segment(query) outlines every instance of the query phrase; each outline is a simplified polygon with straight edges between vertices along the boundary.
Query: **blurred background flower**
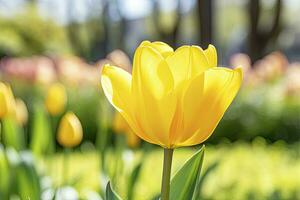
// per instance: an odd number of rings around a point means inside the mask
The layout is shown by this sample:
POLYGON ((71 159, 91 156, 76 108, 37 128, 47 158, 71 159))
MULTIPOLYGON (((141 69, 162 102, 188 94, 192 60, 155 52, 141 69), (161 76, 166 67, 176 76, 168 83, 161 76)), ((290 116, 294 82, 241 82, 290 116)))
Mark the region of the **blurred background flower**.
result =
POLYGON ((16 118, 17 122, 21 125, 25 125, 27 123, 28 119, 28 112, 27 107, 24 101, 20 99, 16 99, 16 118))
POLYGON ((81 124, 79 120, 75 114, 71 112, 67 112, 62 118, 58 128, 57 139, 60 145, 64 146, 65 147, 74 147, 76 146, 82 141, 83 133, 81 124))
POLYGON ((67 101, 67 96, 65 86, 59 83, 56 83, 52 85, 48 89, 45 101, 45 105, 49 113, 54 116, 60 114, 64 111, 67 101))

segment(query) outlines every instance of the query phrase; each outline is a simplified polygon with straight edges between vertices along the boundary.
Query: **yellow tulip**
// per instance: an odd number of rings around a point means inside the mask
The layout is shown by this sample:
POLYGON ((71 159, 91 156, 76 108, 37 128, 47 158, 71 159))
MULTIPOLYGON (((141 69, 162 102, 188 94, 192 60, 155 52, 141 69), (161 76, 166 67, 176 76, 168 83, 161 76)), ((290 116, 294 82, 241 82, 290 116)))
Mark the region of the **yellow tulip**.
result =
POLYGON ((217 55, 215 47, 210 44, 206 50, 203 50, 197 46, 182 46, 175 51, 169 46, 162 42, 154 42, 144 41, 137 49, 134 56, 132 75, 125 71, 117 67, 107 65, 103 67, 102 72, 101 81, 104 92, 110 102, 121 114, 126 120, 134 132, 141 138, 150 143, 156 144, 166 148, 173 148, 181 146, 189 146, 199 144, 205 141, 212 133, 236 95, 240 87, 242 80, 242 72, 240 68, 232 70, 227 68, 217 67, 217 55))
POLYGON ((1 119, 9 115, 11 116, 15 116, 15 101, 13 93, 10 86, 1 82, 0 83, 0 119, 1 119))
POLYGON ((9 101, 8 95, 8 91, 6 85, 4 83, 0 82, 0 119, 1 119, 8 113, 10 104, 9 101))
POLYGON ((28 111, 26 105, 24 101, 20 99, 16 99, 16 117, 18 124, 23 125, 25 125, 27 123, 28 117, 28 111))
POLYGON ((63 116, 60 122, 58 130, 57 139, 59 144, 65 147, 73 147, 77 145, 82 141, 83 133, 82 127, 80 122, 76 115, 74 113, 70 112, 69 112, 63 116))
POLYGON ((46 98, 45 103, 47 109, 50 114, 55 116, 63 112, 65 108, 67 100, 67 96, 65 86, 59 83, 55 83, 48 89, 46 98))

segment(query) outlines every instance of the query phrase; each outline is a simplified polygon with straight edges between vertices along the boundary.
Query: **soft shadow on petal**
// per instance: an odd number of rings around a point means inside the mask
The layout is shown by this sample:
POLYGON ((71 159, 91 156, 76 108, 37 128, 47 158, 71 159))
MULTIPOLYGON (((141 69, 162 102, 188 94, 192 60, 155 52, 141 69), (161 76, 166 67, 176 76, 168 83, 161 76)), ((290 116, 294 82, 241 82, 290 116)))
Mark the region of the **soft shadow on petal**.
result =
POLYGON ((166 60, 172 72, 174 78, 175 86, 179 86, 183 82, 187 81, 208 69, 209 66, 207 58, 204 53, 204 52, 200 47, 196 46, 183 46, 179 48, 173 54, 166 58, 166 60))
POLYGON ((162 56, 154 48, 147 46, 143 46, 138 48, 134 57, 133 77, 132 92, 134 96, 134 107, 136 118, 146 134, 160 145, 167 144, 168 142, 168 132, 175 109, 176 103, 176 98, 172 97, 173 93, 173 87, 174 83, 171 71, 170 71, 169 67, 162 56))
POLYGON ((132 129, 138 136, 147 141, 150 139, 146 136, 135 118, 132 105, 133 101, 131 91, 131 76, 129 73, 118 67, 106 65, 102 68, 101 83, 103 89, 106 96, 110 102, 121 114, 128 123, 132 129))
MULTIPOLYGON (((177 141, 180 143, 180 146, 188 146, 197 144, 201 143, 207 139, 212 133, 218 124, 227 109, 233 100, 237 93, 240 87, 242 80, 242 72, 240 68, 233 70, 225 68, 220 67, 216 67, 205 71, 204 75, 203 90, 199 87, 199 93, 203 95, 201 98, 198 95, 194 96, 192 92, 187 92, 193 87, 197 88, 191 84, 185 95, 184 100, 184 115, 185 119, 184 124, 184 133, 186 140, 177 141), (188 108, 188 107, 194 105, 194 110, 188 108), (186 113, 186 111, 190 111, 190 113, 186 113)), ((200 84, 195 81, 193 84, 200 84)))
POLYGON ((203 97, 204 79, 204 73, 197 75, 194 79, 191 80, 190 84, 186 86, 187 87, 183 89, 183 94, 180 95, 179 100, 177 106, 177 111, 175 116, 174 114, 173 125, 172 123, 172 128, 170 131, 170 136, 171 144, 175 144, 181 141, 184 141, 191 137, 193 133, 190 126, 192 126, 194 121, 195 121, 195 118, 198 118, 198 114, 197 109, 199 107, 203 97))

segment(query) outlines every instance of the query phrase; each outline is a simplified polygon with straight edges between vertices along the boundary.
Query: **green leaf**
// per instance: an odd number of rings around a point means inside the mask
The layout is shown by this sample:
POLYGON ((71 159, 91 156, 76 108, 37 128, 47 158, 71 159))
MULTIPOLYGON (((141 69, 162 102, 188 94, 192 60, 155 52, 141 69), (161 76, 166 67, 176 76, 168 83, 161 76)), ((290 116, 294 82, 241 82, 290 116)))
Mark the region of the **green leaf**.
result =
POLYGON ((6 199, 10 198, 8 197, 10 185, 10 175, 9 164, 7 158, 7 157, 3 148, 1 144, 0 145, 0 177, 1 175, 0 182, 0 199, 6 199))
POLYGON ((132 171, 128 184, 128 186, 127 199, 129 200, 133 199, 134 189, 141 170, 142 164, 142 162, 140 162, 140 163, 136 165, 132 171))
POLYGON ((201 169, 203 160, 205 147, 203 146, 200 150, 193 155, 174 176, 171 181, 170 196, 170 200, 183 200, 192 199, 193 194, 194 192, 198 177, 200 176, 201 169))
POLYGON ((111 188, 110 182, 109 181, 106 187, 106 200, 122 200, 120 196, 111 188))
POLYGON ((17 191, 18 194, 21 198, 22 199, 39 200, 41 195, 41 191, 38 174, 37 173, 33 165, 27 163, 23 161, 18 164, 18 165, 15 171, 16 175, 17 191))
POLYGON ((6 147, 11 147, 19 151, 20 150, 24 149, 25 145, 25 139, 23 129, 17 124, 16 120, 12 117, 8 116, 9 117, 5 117, 2 121, 2 136, 1 134, 3 145, 6 147))
POLYGON ((35 167, 34 166, 34 160, 31 153, 30 152, 26 152, 24 151, 18 152, 13 148, 8 148, 10 149, 6 149, 6 153, 9 163, 11 172, 12 180, 11 191, 23 200, 24 199, 37 200, 41 199, 41 190, 39 178, 35 167))
POLYGON ((51 128, 50 121, 42 104, 41 103, 37 103, 34 107, 33 122, 33 126, 31 131, 32 137, 31 143, 30 146, 34 154, 38 156, 48 153, 52 153, 54 151, 55 145, 55 135, 52 133, 51 128))

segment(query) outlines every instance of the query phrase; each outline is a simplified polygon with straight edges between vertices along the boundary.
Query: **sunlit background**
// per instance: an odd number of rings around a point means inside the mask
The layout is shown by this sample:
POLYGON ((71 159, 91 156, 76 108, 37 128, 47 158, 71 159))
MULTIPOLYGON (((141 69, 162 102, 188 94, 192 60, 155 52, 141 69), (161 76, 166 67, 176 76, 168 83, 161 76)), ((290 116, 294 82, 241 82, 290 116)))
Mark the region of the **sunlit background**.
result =
MULTIPOLYGON (((140 140, 132 133, 120 116, 116 115, 104 96, 100 84, 100 73, 102 65, 109 63, 131 72, 134 49, 144 40, 163 41, 176 48, 184 44, 195 44, 205 48, 211 43, 215 45, 218 51, 219 65, 233 67, 242 66, 244 73, 244 82, 238 96, 228 110, 212 136, 206 143, 207 148, 201 185, 201 199, 230 200, 234 199, 241 200, 245 199, 294 200, 300 199, 300 7, 299 0, 0 0, 0 81, 11 86, 15 99, 14 117, 0 116, 1 131, 0 148, 0 199, 47 199, 68 200, 84 199, 95 200, 102 199, 107 181, 111 180, 115 189, 124 199, 147 200, 156 199, 160 189, 162 162, 162 150, 140 140), (63 116, 72 111, 78 118, 83 128, 83 138, 76 140, 71 148, 58 138, 63 116)), ((174 173, 199 147, 177 149, 173 167, 174 173)), ((0 90, 0 106, 3 100, 0 90)))

